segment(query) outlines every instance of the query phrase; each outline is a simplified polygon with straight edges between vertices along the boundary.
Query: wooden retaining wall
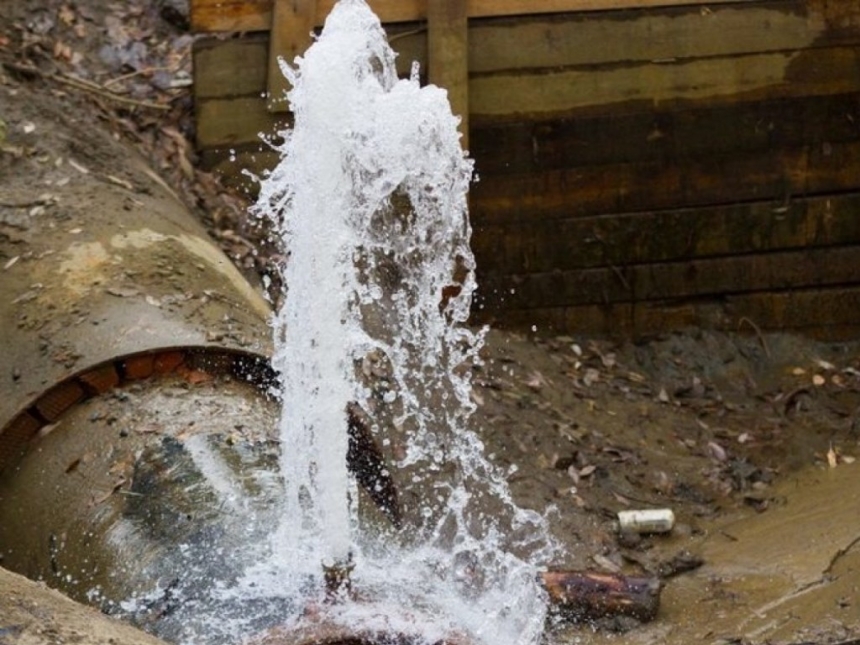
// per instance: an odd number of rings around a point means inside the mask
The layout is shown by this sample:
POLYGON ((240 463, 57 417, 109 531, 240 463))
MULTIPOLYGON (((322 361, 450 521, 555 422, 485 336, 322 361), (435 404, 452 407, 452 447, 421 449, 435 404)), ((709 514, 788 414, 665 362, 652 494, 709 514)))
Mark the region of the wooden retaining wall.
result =
MULTIPOLYGON (((471 212, 481 288, 477 317, 512 326, 640 337, 695 324, 720 328, 791 329, 826 338, 860 337, 860 3, 853 0, 529 0, 370 0, 387 27, 403 75, 417 59, 430 77, 451 89, 452 103, 467 113, 469 148, 480 178, 471 191, 471 212)), ((301 52, 308 25, 320 24, 332 2, 192 0, 193 23, 198 31, 242 31, 246 34, 199 40, 195 54, 198 144, 204 163, 240 183, 240 168, 258 171, 275 161, 258 139, 290 121, 282 103, 261 98, 266 89, 282 90, 269 71, 273 24, 278 51, 301 52), (283 28, 284 15, 302 28, 283 28)))

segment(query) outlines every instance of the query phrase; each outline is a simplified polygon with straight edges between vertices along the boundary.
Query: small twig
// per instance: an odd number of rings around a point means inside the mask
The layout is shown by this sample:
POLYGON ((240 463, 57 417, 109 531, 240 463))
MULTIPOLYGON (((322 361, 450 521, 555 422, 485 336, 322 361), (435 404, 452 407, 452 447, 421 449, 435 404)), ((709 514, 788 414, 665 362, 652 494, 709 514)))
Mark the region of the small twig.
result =
POLYGON ((771 354, 769 348, 760 328, 757 324, 747 317, 741 317, 738 322, 738 331, 745 322, 754 330, 763 349, 767 357, 771 359, 771 354))
POLYGON ((62 84, 93 93, 110 100, 129 105, 165 111, 170 109, 171 106, 133 99, 122 96, 93 83, 64 75, 53 74, 46 76, 62 84))
POLYGON ((61 84, 98 95, 109 100, 133 106, 165 111, 170 109, 169 105, 161 104, 128 98, 106 89, 102 86, 87 80, 68 75, 50 72, 44 72, 36 67, 12 62, 4 61, 3 66, 12 71, 25 74, 37 75, 43 78, 53 80, 61 84))
POLYGON ((38 200, 23 202, 9 202, 0 200, 0 207, 9 208, 16 208, 14 209, 23 208, 29 208, 42 205, 45 203, 43 200, 38 200))
POLYGON ((167 67, 151 67, 147 68, 141 69, 107 80, 102 87, 106 89, 110 86, 123 81, 128 80, 137 76, 160 71, 168 71, 171 69, 167 67))
POLYGON ((785 396, 782 408, 783 412, 783 416, 787 416, 791 408, 796 402, 798 397, 802 394, 811 395, 811 389, 807 386, 803 385, 794 389, 785 396))

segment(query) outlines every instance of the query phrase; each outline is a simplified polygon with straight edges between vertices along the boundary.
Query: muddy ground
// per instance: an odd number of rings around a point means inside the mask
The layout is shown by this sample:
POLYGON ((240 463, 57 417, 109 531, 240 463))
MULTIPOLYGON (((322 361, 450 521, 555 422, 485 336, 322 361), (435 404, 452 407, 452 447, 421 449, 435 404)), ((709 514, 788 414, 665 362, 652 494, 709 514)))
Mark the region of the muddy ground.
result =
MULTIPOLYGON (((518 466, 509 479, 518 503, 541 510, 553 505, 552 526, 567 546, 567 559, 552 566, 659 576, 665 583, 663 609, 657 621, 645 627, 626 620, 603 621, 595 634, 590 626, 555 630, 549 639, 558 643, 615 641, 651 643, 726 642, 835 643, 860 635, 857 544, 860 540, 860 464, 855 463, 860 435, 860 353, 856 345, 827 345, 790 336, 730 335, 693 329, 639 343, 491 331, 481 367, 475 370, 477 422, 489 454, 501 467, 518 466), (618 510, 670 507, 678 520, 667 535, 620 535, 616 524, 618 510)), ((244 214, 244 197, 226 194, 215 178, 194 167, 190 48, 183 3, 151 0, 106 5, 95 0, 0 2, 0 237, 10 251, 0 258, 0 268, 15 262, 14 242, 26 237, 29 217, 62 213, 51 194, 83 173, 97 172, 112 184, 132 181, 122 173, 122 160, 103 156, 95 140, 105 136, 131 143, 201 220, 246 274, 255 280, 277 260, 271 246, 244 214), (70 124, 81 136, 75 141, 62 134, 70 124)))

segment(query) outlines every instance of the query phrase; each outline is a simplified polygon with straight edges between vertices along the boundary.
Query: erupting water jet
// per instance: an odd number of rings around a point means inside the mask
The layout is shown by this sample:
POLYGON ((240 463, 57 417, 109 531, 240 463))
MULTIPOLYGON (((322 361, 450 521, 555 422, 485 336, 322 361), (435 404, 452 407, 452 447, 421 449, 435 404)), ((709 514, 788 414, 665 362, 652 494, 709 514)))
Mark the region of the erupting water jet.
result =
MULTIPOLYGON (((473 166, 461 148, 457 125, 443 90, 433 86, 420 87, 416 69, 407 80, 397 79, 393 55, 378 20, 363 0, 341 0, 330 14, 320 37, 294 67, 282 66, 293 87, 288 97, 296 120, 281 149, 282 161, 263 182, 255 212, 272 219, 284 243, 286 299, 276 318, 275 367, 282 376, 283 407, 281 429, 286 504, 272 555, 281 580, 289 580, 294 590, 324 587, 322 569, 354 562, 353 582, 378 603, 417 603, 423 612, 481 642, 535 643, 543 631, 545 599, 535 564, 550 561, 557 550, 541 514, 516 508, 510 499, 503 476, 483 456, 481 443, 467 426, 475 405, 470 401, 470 370, 477 361, 483 335, 465 327, 475 286, 466 199, 473 166), (355 508, 356 492, 345 467, 348 448, 344 407, 350 401, 367 412, 402 493, 400 507, 409 530, 394 535, 369 528, 355 508)), ((359 616, 351 617, 353 628, 362 629, 359 616)))

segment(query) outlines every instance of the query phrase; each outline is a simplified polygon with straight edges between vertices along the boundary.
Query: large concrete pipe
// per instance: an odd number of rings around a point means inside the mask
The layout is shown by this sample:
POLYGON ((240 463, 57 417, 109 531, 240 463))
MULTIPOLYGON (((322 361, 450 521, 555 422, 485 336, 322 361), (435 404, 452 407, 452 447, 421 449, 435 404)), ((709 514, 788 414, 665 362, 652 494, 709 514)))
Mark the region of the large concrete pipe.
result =
MULTIPOLYGON (((0 98, 0 110, 11 127, 16 117, 27 117, 29 131, 54 133, 38 143, 40 153, 0 158, 0 391, 0 565, 46 583, 77 600, 123 616, 156 635, 175 642, 195 633, 208 633, 210 642, 245 640, 282 624, 297 611, 281 602, 254 612, 240 601, 214 599, 214 586, 229 586, 258 552, 277 522, 281 489, 277 466, 275 379, 267 360, 270 350, 269 307, 207 236, 204 229, 142 159, 99 127, 69 122, 60 108, 23 88, 0 98), (194 624, 214 615, 241 617, 246 633, 219 637, 194 624), (248 614, 262 617, 249 623, 248 614)), ((24 602, 85 625, 89 612, 73 603, 58 603, 0 568, 0 585, 15 585, 15 596, 0 592, 0 617, 15 616, 24 602)), ((386 492, 374 444, 354 413, 349 412, 350 464, 361 485, 386 492)), ((11 643, 48 643, 52 635, 22 614, 11 643)), ((93 633, 66 634, 84 643, 100 640, 102 622, 93 620, 93 633)), ((315 643, 340 642, 321 626, 315 643)), ((391 492, 380 509, 395 521, 391 492)), ((115 642, 135 642, 125 631, 115 642)), ((390 641, 384 633, 372 641, 390 641)))
POLYGON ((175 369, 179 356, 174 350, 192 349, 198 354, 238 357, 266 356, 269 352, 268 307, 182 205, 142 162, 126 163, 134 172, 133 189, 107 181, 95 171, 80 175, 58 189, 55 185, 39 206, 21 208, 22 231, 16 238, 0 237, 0 254, 6 265, 0 284, 0 324, 3 330, 0 359, 5 368, 0 399, 0 471, 42 426, 57 421, 65 411, 84 399, 128 381, 175 369))
MULTIPOLYGON (((4 96, 0 107, 10 127, 9 145, 29 146, 34 152, 0 159, 0 427, 0 564, 57 588, 77 600, 111 610, 121 600, 168 585, 172 588, 211 583, 213 572, 198 561, 204 548, 236 549, 249 535, 249 525, 239 526, 231 503, 242 504, 262 522, 279 496, 275 452, 276 405, 270 395, 275 382, 266 358, 270 353, 269 306, 210 239, 183 204, 136 153, 93 124, 70 123, 60 108, 23 88, 4 96), (52 134, 40 140, 27 139, 13 119, 26 117, 29 131, 52 134)), ((171 627, 154 606, 136 621, 160 635, 171 637, 171 627)), ((6 615, 4 594, 0 594, 0 615, 6 615)), ((218 562, 218 575, 230 578, 218 562)))

